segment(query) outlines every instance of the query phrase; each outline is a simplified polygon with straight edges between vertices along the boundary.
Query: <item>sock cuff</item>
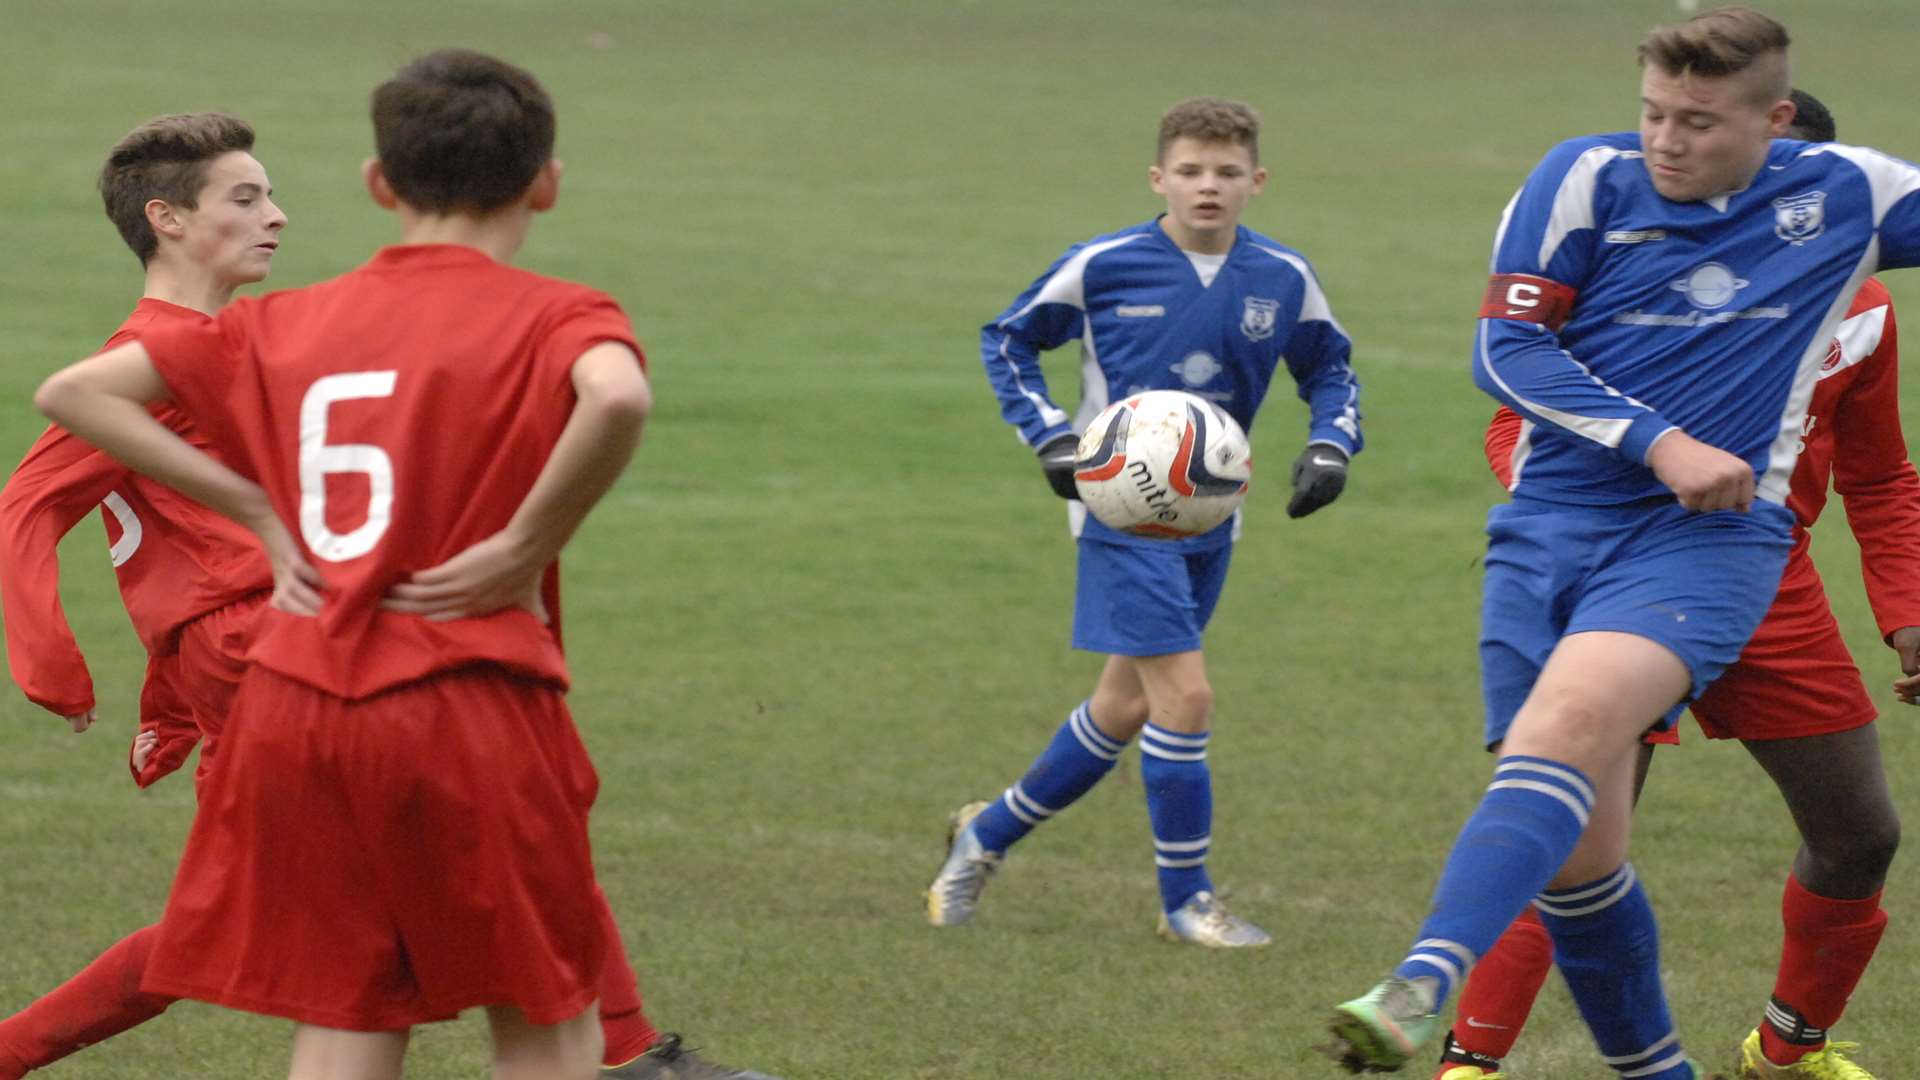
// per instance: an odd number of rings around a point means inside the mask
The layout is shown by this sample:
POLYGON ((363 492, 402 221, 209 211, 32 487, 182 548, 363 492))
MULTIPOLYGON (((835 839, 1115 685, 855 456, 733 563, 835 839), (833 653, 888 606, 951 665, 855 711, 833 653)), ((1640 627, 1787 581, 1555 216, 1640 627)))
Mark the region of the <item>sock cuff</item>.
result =
POLYGON ((1824 897, 1809 890, 1792 874, 1788 875, 1782 902, 1784 919, 1794 928, 1815 931, 1886 922, 1887 917, 1881 905, 1884 888, 1863 899, 1849 900, 1824 897))
POLYGON ((1090 701, 1083 701, 1069 716, 1065 724, 1066 728, 1087 752, 1104 761, 1116 761, 1125 748, 1126 742, 1115 739, 1100 729, 1093 723, 1090 710, 1090 701))
POLYGON ((1500 758, 1496 765, 1494 777, 1487 790, 1490 795, 1503 791, 1532 792, 1548 796, 1563 805, 1574 817, 1582 830, 1587 826, 1597 796, 1590 779, 1577 767, 1549 759, 1522 755, 1510 755, 1500 758))
POLYGON ((1638 889, 1637 876, 1631 862, 1623 864, 1613 873, 1601 879, 1567 889, 1541 892, 1534 901, 1534 906, 1544 915, 1560 918, 1573 918, 1595 914, 1614 906, 1638 889))
POLYGON ((1205 760, 1210 734, 1206 732, 1194 734, 1175 732, 1155 725, 1150 722, 1142 727, 1140 746, 1142 754, 1172 762, 1199 762, 1205 760))

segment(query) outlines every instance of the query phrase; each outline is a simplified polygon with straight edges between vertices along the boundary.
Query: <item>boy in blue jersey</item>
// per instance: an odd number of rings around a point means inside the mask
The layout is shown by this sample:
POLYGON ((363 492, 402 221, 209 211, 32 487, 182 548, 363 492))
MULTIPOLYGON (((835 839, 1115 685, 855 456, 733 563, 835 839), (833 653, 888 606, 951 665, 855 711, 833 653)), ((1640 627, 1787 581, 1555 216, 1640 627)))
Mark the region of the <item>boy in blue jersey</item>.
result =
MULTIPOLYGON (((1636 745, 1650 715, 1666 723, 1736 658, 1770 603, 1791 543, 1785 499, 1809 397, 1831 339, 1855 292, 1875 270, 1920 264, 1920 169, 1867 149, 1780 139, 1793 118, 1785 28, 1753 10, 1727 7, 1643 39, 1640 132, 1574 139, 1549 152, 1508 207, 1498 233, 1472 364, 1477 384, 1529 421, 1516 460, 1512 502, 1489 514, 1481 655, 1489 743, 1504 743, 1491 786, 1457 839, 1414 947, 1386 980, 1336 1011, 1332 1054, 1352 1071, 1394 1071, 1440 1027, 1440 1004, 1531 899, 1554 938, 1555 958, 1609 1065, 1641 1080, 1692 1080, 1701 1074, 1680 1049, 1661 986, 1653 910, 1627 859, 1636 745)), ((1861 1073, 1804 1070, 1764 1075, 1860 1077, 1861 1073)))
POLYGON ((1005 418, 1036 453, 1049 484, 1068 504, 1079 552, 1072 644, 1108 657, 1092 696, 1077 706, 1024 776, 993 803, 972 803, 956 813, 949 855, 926 894, 930 921, 938 927, 969 921, 985 884, 1013 843, 1092 789, 1137 733, 1161 895, 1160 934, 1167 939, 1213 947, 1265 946, 1270 936, 1219 903, 1205 869, 1213 821, 1207 754, 1212 699, 1200 639, 1221 592, 1239 518, 1201 536, 1179 540, 1148 539, 1112 530, 1086 514, 1073 488, 1074 433, 1114 398, 1149 389, 1181 389, 1214 401, 1248 430, 1282 362, 1310 410, 1308 444, 1293 468, 1292 518, 1307 515, 1340 495, 1350 458, 1361 446, 1356 380, 1348 363, 1350 341, 1334 319, 1309 263, 1298 253, 1237 223, 1268 177, 1258 160, 1258 118, 1244 103, 1197 97, 1174 105, 1162 118, 1150 185, 1167 203, 1163 216, 1073 247, 982 331, 982 358, 1005 418), (1082 390, 1076 420, 1052 403, 1041 375, 1039 353, 1078 340, 1082 348, 1082 390))

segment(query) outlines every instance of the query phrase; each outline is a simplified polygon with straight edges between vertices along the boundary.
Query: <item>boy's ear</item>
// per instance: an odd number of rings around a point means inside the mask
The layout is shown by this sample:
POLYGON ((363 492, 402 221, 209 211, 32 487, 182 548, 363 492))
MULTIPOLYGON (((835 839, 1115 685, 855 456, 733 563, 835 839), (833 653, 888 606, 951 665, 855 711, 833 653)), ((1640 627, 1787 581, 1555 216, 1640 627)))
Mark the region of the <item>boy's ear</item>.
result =
POLYGON ((384 174, 380 161, 377 157, 364 159, 361 170, 364 183, 373 201, 382 208, 391 211, 397 208, 399 200, 384 174))
POLYGON ((147 222, 157 238, 163 237, 177 242, 184 234, 185 226, 173 205, 165 200, 156 198, 148 200, 143 209, 147 222))
POLYGON ((528 190, 529 208, 537 212, 543 212, 551 209, 557 202, 561 178, 564 171, 564 163, 557 159, 550 159, 539 169, 528 190))

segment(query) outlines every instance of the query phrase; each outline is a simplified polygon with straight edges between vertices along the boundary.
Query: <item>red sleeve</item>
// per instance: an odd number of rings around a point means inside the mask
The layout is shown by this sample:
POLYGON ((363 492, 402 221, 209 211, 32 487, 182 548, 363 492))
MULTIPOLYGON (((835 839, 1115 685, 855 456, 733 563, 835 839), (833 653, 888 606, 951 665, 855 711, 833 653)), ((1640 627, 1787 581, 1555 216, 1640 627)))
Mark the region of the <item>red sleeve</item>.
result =
POLYGON ((180 768, 188 758, 202 735, 191 708, 175 682, 181 677, 181 661, 177 654, 169 657, 149 657, 146 678, 141 694, 139 732, 154 731, 159 739, 143 770, 133 770, 129 748, 129 767, 136 785, 143 789, 180 768))
POLYGON ((232 429, 222 407, 238 372, 241 352, 237 345, 242 333, 238 310, 247 302, 240 300, 212 320, 201 322, 173 322, 139 330, 136 335, 181 412, 226 455, 223 459, 231 466, 242 449, 228 435, 232 429))
POLYGON ((1860 549, 1866 590, 1883 637, 1902 627, 1920 626, 1920 479, 1908 457, 1898 409, 1898 360, 1896 319, 1889 299, 1879 345, 1860 363, 1863 370, 1837 405, 1834 421, 1834 482, 1860 549))
POLYGON ((1503 405, 1497 409, 1490 422, 1484 439, 1484 449, 1490 469, 1503 488, 1511 488, 1513 481, 1513 454, 1518 444, 1523 421, 1519 414, 1503 405))
POLYGON ((120 463, 58 427, 51 427, 41 436, 0 492, 0 605, 3 609, 5 638, 11 675, 31 701, 64 717, 79 714, 96 705, 91 678, 64 613, 59 593, 58 543, 71 528, 95 509, 128 472, 120 463))
POLYGON ((645 356, 634 335, 630 321, 612 298, 600 293, 589 291, 582 301, 567 306, 540 343, 541 362, 566 368, 593 346, 608 342, 621 344, 632 350, 644 371, 647 367, 645 356))

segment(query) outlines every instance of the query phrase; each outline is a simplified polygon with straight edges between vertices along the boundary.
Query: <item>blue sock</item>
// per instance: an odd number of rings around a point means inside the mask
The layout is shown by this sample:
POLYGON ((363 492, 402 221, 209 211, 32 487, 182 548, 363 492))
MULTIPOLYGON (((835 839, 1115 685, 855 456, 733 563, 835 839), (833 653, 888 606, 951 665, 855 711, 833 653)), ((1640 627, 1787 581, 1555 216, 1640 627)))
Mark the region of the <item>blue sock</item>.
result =
POLYGON ((1171 914, 1197 893, 1213 889, 1205 868, 1210 844, 1212 801, 1210 771, 1205 758, 1209 733, 1188 734, 1173 732, 1148 722, 1143 729, 1141 739, 1141 773, 1155 845, 1155 861, 1164 910, 1171 914))
POLYGON ((1034 828, 1081 797, 1112 769, 1126 745, 1101 732, 1093 723, 1087 701, 1074 710, 1024 776, 976 818, 971 826, 986 851, 1004 852, 1034 828))
POLYGON ((1694 1080, 1678 1039, 1660 980, 1657 926, 1652 908, 1630 864, 1623 864, 1616 872, 1601 880, 1569 889, 1542 893, 1535 904, 1554 940, 1555 960, 1607 1063, 1623 1075, 1642 1080, 1694 1080))
POLYGON ((1394 974, 1408 980, 1431 980, 1436 1012, 1472 966, 1488 950, 1564 862, 1585 829, 1595 796, 1592 785, 1577 768, 1544 758, 1514 755, 1501 757, 1482 802, 1458 835, 1436 889, 1432 908, 1414 946, 1394 974))

